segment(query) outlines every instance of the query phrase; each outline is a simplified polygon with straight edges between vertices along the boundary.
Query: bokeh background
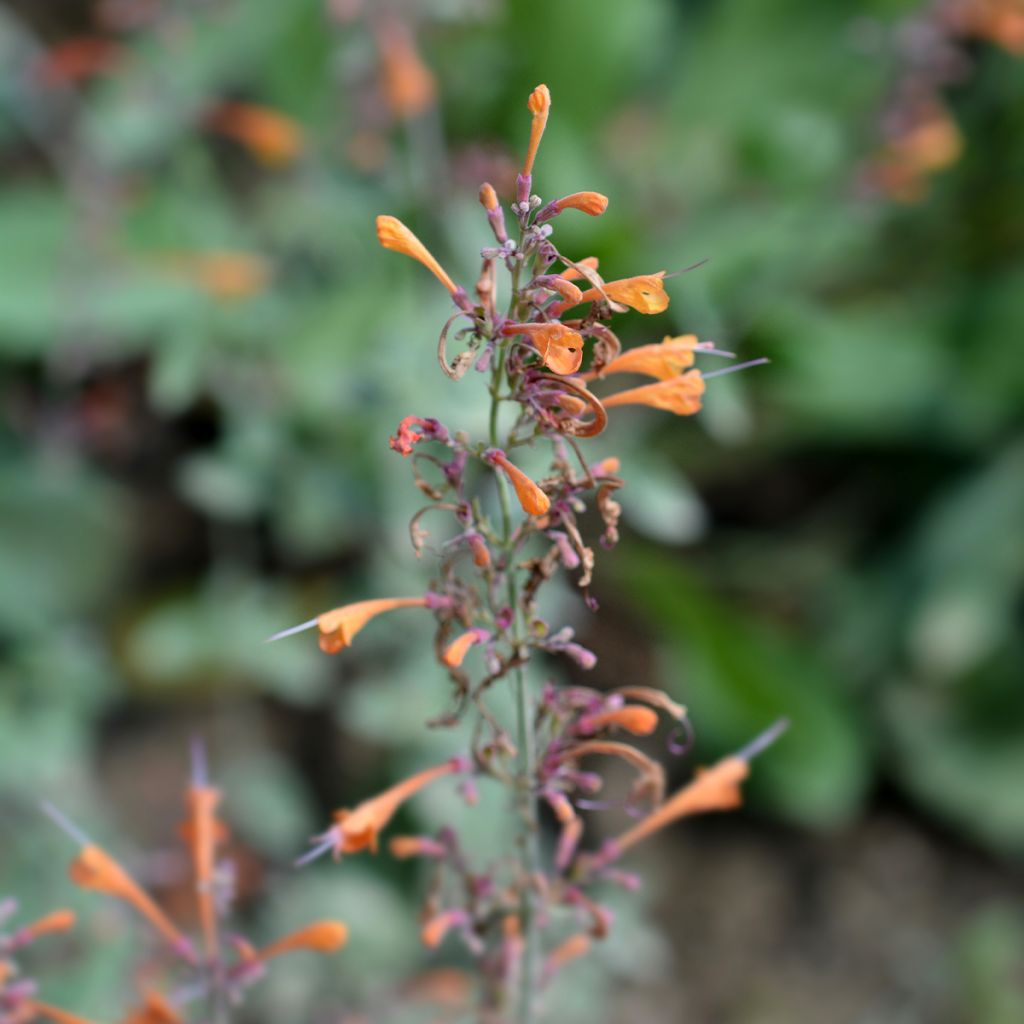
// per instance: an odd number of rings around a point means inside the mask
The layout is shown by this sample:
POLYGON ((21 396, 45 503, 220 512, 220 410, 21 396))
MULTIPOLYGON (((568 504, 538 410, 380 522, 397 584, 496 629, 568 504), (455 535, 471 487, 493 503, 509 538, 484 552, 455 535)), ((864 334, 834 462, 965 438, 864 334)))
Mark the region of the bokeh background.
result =
MULTIPOLYGON (((417 622, 380 620, 343 658, 325 659, 308 637, 264 647, 265 635, 349 599, 417 591, 427 576, 405 536, 417 492, 385 438, 409 412, 477 423, 477 400, 437 372, 433 351, 447 296, 422 269, 376 247, 372 217, 386 211, 408 220, 459 280, 471 283, 487 233, 475 192, 487 178, 506 196, 528 129, 525 96, 543 80, 555 99, 534 180, 543 197, 596 188, 612 198, 604 218, 561 217, 560 249, 599 257, 608 277, 705 264, 671 280, 668 314, 618 320, 627 344, 688 331, 771 365, 718 381, 696 419, 625 411, 598 445, 624 460, 624 542, 598 562, 596 619, 567 590, 561 612, 601 658, 589 682, 660 684, 690 708, 699 743, 673 777, 736 747, 782 713, 793 727, 758 764, 742 813, 680 825, 637 855, 646 889, 617 903, 618 927, 590 961, 567 968, 550 996, 561 1021, 1010 1023, 1024 1020, 1024 146, 1024 14, 1008 2, 752 0, 23 0, 0 8, 0 893, 17 894, 29 914, 70 903, 84 912, 78 932, 37 963, 50 1000, 105 1021, 125 1011, 136 928, 110 902, 73 892, 64 872, 73 848, 37 811, 50 798, 127 861, 173 906, 184 899, 173 849, 191 736, 202 735, 225 797, 240 869, 239 927, 265 937, 329 912, 350 921, 353 943, 329 963, 299 958, 255 990, 243 1020, 421 1019, 399 996, 402 980, 459 954, 424 955, 415 933, 422 878, 380 856, 293 872, 289 862, 331 811, 450 750, 451 736, 423 728, 448 697, 417 622)), ((507 809, 494 797, 464 819, 470 834, 493 835, 507 809)), ((424 796, 404 822, 425 829, 446 818, 451 805, 424 796)), ((608 814, 591 816, 594 837, 615 825, 608 814)))

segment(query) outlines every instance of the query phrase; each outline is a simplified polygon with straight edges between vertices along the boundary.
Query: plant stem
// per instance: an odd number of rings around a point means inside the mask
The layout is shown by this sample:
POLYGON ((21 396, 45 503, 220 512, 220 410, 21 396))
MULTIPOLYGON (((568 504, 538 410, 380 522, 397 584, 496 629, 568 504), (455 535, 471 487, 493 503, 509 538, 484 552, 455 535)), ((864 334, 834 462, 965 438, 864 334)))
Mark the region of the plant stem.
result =
MULTIPOLYGON (((537 896, 533 881, 541 871, 537 806, 535 791, 536 769, 536 745, 533 706, 524 667, 520 663, 512 671, 512 684, 516 713, 516 743, 518 755, 515 794, 519 833, 517 837, 522 885, 520 915, 523 952, 516 1018, 519 1024, 533 1024, 540 965, 540 936, 537 927, 537 896)), ((503 475, 497 474, 502 523, 502 536, 506 577, 506 597, 513 614, 511 629, 515 647, 513 654, 517 662, 523 652, 522 645, 524 630, 517 571, 513 563, 514 551, 509 489, 503 475)), ((496 348, 491 394, 490 427, 490 444, 497 447, 499 438, 499 406, 508 348, 503 346, 496 348)), ((518 286, 520 266, 513 269, 509 316, 514 317, 519 303, 518 286)))

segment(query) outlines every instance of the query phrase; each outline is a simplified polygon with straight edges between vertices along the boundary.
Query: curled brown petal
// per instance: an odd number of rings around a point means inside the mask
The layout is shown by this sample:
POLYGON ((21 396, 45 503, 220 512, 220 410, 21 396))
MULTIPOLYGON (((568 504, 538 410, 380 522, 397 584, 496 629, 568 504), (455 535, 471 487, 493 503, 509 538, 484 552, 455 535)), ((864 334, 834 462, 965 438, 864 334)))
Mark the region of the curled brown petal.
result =
POLYGON ((591 754, 600 754, 619 757, 636 769, 640 777, 634 787, 634 796, 638 798, 646 797, 656 806, 660 805, 664 797, 665 783, 665 774, 662 766, 635 748, 624 743, 606 740, 591 740, 575 744, 564 752, 561 759, 574 761, 591 754))
POLYGON ((458 381, 463 377, 471 364, 475 354, 475 350, 469 349, 455 357, 449 366, 446 351, 446 344, 449 331, 454 321, 464 316, 471 319, 466 312, 461 311, 452 315, 446 322, 439 337, 437 355, 440 366, 443 371, 451 380, 458 381))
POLYGON ((555 390, 567 393, 584 403, 593 414, 593 419, 586 421, 580 419, 577 415, 562 424, 563 433, 578 437, 594 437, 601 433, 607 425, 607 414, 601 401, 583 385, 569 378, 547 375, 536 379, 555 390))

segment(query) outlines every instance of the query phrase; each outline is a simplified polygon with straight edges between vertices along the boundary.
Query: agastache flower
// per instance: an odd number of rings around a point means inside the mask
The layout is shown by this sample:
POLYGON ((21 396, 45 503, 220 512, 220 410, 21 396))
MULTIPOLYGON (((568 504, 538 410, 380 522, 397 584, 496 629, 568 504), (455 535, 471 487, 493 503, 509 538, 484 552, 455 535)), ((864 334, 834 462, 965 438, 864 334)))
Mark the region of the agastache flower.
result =
POLYGON ((193 945, 155 902, 115 859, 89 840, 82 831, 51 805, 44 803, 44 809, 50 818, 80 845, 78 854, 69 867, 69 875, 73 883, 83 888, 101 892, 126 902, 136 910, 172 948, 175 953, 194 966, 198 961, 193 945))
POLYGON ((163 996, 156 992, 150 991, 145 993, 143 1004, 130 1012, 121 1022, 121 1024, 182 1024, 183 1019, 177 1011, 163 996))
POLYGON ((668 379, 622 391, 601 399, 605 409, 631 404, 645 405, 682 415, 691 415, 700 410, 705 389, 704 378, 699 370, 690 370, 685 373, 668 379))
POLYGON ((550 507, 550 499, 538 485, 509 461, 503 452, 498 449, 488 449, 484 454, 484 460, 503 471, 508 478, 524 511, 533 516, 541 516, 547 513, 550 507))
POLYGON ((641 346, 628 350, 610 361, 596 374, 585 375, 587 380, 595 376, 601 377, 615 373, 631 373, 647 375, 660 380, 668 380, 678 376, 683 370, 692 366, 699 344, 695 334, 675 337, 666 336, 661 343, 641 346))
POLYGON ((538 148, 546 126, 551 106, 551 97, 547 85, 541 84, 534 89, 528 100, 528 108, 533 115, 529 142, 522 171, 517 180, 517 198, 520 203, 528 201, 531 185, 532 171, 538 148))
POLYGON ((431 603, 428 597, 372 599, 358 602, 330 610, 305 623, 283 630, 267 639, 269 643, 315 627, 319 629, 319 646, 326 654, 336 654, 350 646, 355 636, 372 618, 389 611, 412 607, 427 607, 431 603))
POLYGON ((379 51, 383 92, 391 111, 399 118, 412 119, 427 110, 434 104, 436 96, 436 79, 418 53, 411 31, 405 23, 396 18, 390 17, 376 22, 376 40, 379 51))
POLYGON ((658 724, 658 715, 652 708, 637 704, 627 705, 583 716, 577 727, 582 734, 592 734, 607 728, 617 727, 636 736, 646 736, 654 732, 658 724))
POLYGON ((457 286, 435 258, 411 230, 398 219, 389 215, 379 215, 376 219, 376 227, 378 240, 382 247, 408 256, 424 265, 444 286, 448 290, 456 304, 467 311, 473 308, 463 288, 457 286))
POLYGON ((697 814, 736 809, 742 804, 741 783, 750 775, 750 759, 775 741, 789 725, 784 720, 777 723, 741 751, 720 760, 707 769, 699 770, 694 780, 675 793, 650 814, 611 842, 610 847, 616 856, 679 819, 697 814))
POLYGON ((486 630, 479 628, 473 628, 463 633, 450 644, 443 653, 442 660, 445 665, 452 668, 460 667, 471 647, 488 639, 489 635, 486 630))
POLYGON ((488 220, 497 241, 502 244, 508 241, 508 237, 504 219, 504 214, 500 205, 494 188, 488 183, 484 183, 479 189, 479 199, 487 214, 488 220))
POLYGON ((536 223, 542 223, 554 217, 566 209, 575 209, 591 216, 600 216, 606 211, 608 204, 608 198, 600 193, 589 191, 581 191, 552 201, 539 212, 536 219, 536 223))
POLYGON ((423 440, 430 440, 447 443, 449 439, 448 430, 435 418, 426 418, 414 416, 406 416, 400 423, 396 434, 389 438, 389 447, 404 456, 408 456, 412 454, 414 446, 423 440))
POLYGON ((335 812, 333 826, 314 840, 314 848, 296 862, 302 865, 330 851, 337 861, 343 855, 368 849, 373 853, 377 852, 379 835, 403 803, 420 790, 443 776, 465 771, 468 766, 464 758, 455 758, 417 773, 365 801, 352 810, 344 809, 335 812))
POLYGON ((343 922, 332 920, 325 920, 309 924, 286 935, 254 953, 254 959, 264 962, 283 954, 300 950, 305 950, 327 954, 335 952, 344 947, 348 940, 349 930, 343 922))
POLYGON ((191 853, 198 908, 206 955, 211 960, 216 958, 218 949, 217 916, 214 895, 214 874, 217 845, 226 838, 227 831, 216 815, 216 809, 221 799, 220 790, 208 784, 206 777, 205 755, 197 742, 193 747, 193 778, 186 794, 188 817, 182 828, 183 836, 191 853))
POLYGON ((665 271, 660 271, 654 274, 641 275, 604 283, 600 288, 592 288, 583 292, 580 302, 600 301, 607 298, 644 314, 656 314, 664 312, 669 304, 669 297, 665 291, 664 284, 665 271))
POLYGON ((252 104, 236 102, 224 102, 208 116, 208 125, 215 131, 240 143, 262 162, 272 167, 291 163, 300 153, 303 145, 301 130, 293 120, 273 110, 252 104))
POLYGON ((557 373, 564 375, 575 373, 581 365, 583 353, 583 340, 581 335, 557 321, 546 323, 514 323, 505 325, 502 329, 502 334, 507 336, 522 335, 529 337, 536 347, 545 366, 557 373))

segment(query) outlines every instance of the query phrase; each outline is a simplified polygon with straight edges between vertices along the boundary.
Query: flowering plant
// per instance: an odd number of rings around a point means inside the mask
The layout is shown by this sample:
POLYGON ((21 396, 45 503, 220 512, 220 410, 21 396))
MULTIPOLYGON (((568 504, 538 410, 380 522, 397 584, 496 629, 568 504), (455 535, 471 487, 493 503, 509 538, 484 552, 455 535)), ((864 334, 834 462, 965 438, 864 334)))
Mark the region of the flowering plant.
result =
POLYGON ((405 800, 443 778, 457 776, 467 801, 477 800, 477 777, 488 777, 508 786, 516 807, 520 833, 514 856, 476 868, 451 827, 434 835, 392 836, 388 849, 397 858, 420 857, 436 863, 437 880, 424 906, 421 937, 428 948, 457 935, 481 969, 481 1019, 533 1021, 544 984, 559 968, 609 932, 610 914, 591 893, 596 883, 638 884, 618 863, 629 848, 682 816, 737 807, 750 758, 778 735, 782 723, 666 799, 664 769, 628 739, 653 734, 665 718, 676 734, 690 732, 685 709, 663 692, 644 685, 620 685, 610 692, 549 682, 536 694, 525 672, 537 652, 566 657, 586 671, 597 657, 577 642, 570 627, 553 628, 538 612, 538 591, 560 571, 572 574, 589 608, 596 553, 584 538, 583 516, 593 504, 603 524, 599 543, 608 549, 619 541, 619 459, 585 455, 579 442, 602 434, 612 409, 639 404, 687 416, 700 410, 707 379, 763 360, 704 373, 694 365, 698 356, 733 357, 689 334, 625 350, 608 322, 630 309, 649 316, 668 307, 665 270, 606 282, 595 258, 571 259, 555 248, 552 221, 569 210, 599 217, 609 201, 598 192, 582 191, 544 203, 531 189, 534 163, 551 108, 550 91, 542 84, 530 94, 531 134, 510 211, 515 228, 511 235, 494 187, 484 183, 479 196, 496 243, 485 248, 472 299, 405 224, 387 214, 376 218, 380 245, 419 261, 442 283, 456 307, 439 335, 438 362, 449 379, 460 382, 471 373, 487 383, 491 400, 488 435, 475 439, 431 416, 407 415, 390 439, 390 448, 412 462, 417 487, 428 500, 409 525, 413 548, 420 556, 430 535, 422 523, 428 513, 444 513, 452 523, 431 587, 423 595, 370 599, 333 609, 275 635, 273 640, 316 628, 322 650, 334 655, 351 645, 359 631, 381 613, 421 607, 437 619, 435 658, 451 679, 455 705, 434 725, 474 719, 470 748, 411 776, 351 809, 340 810, 300 863, 331 852, 336 858, 379 846, 379 838, 405 800), (628 809, 645 815, 629 830, 591 851, 580 851, 583 826, 578 810, 591 806, 604 781, 593 765, 617 757, 636 773, 628 809), (490 705, 497 686, 509 686, 514 694, 515 722, 505 723, 490 705), (536 480, 521 467, 529 450, 544 445, 550 453, 550 465, 536 480), (552 852, 541 849, 540 807, 550 808, 559 830, 552 852), (646 383, 601 394, 608 379, 624 374, 648 378, 646 383), (498 270, 509 273, 507 305, 499 309, 498 270))

